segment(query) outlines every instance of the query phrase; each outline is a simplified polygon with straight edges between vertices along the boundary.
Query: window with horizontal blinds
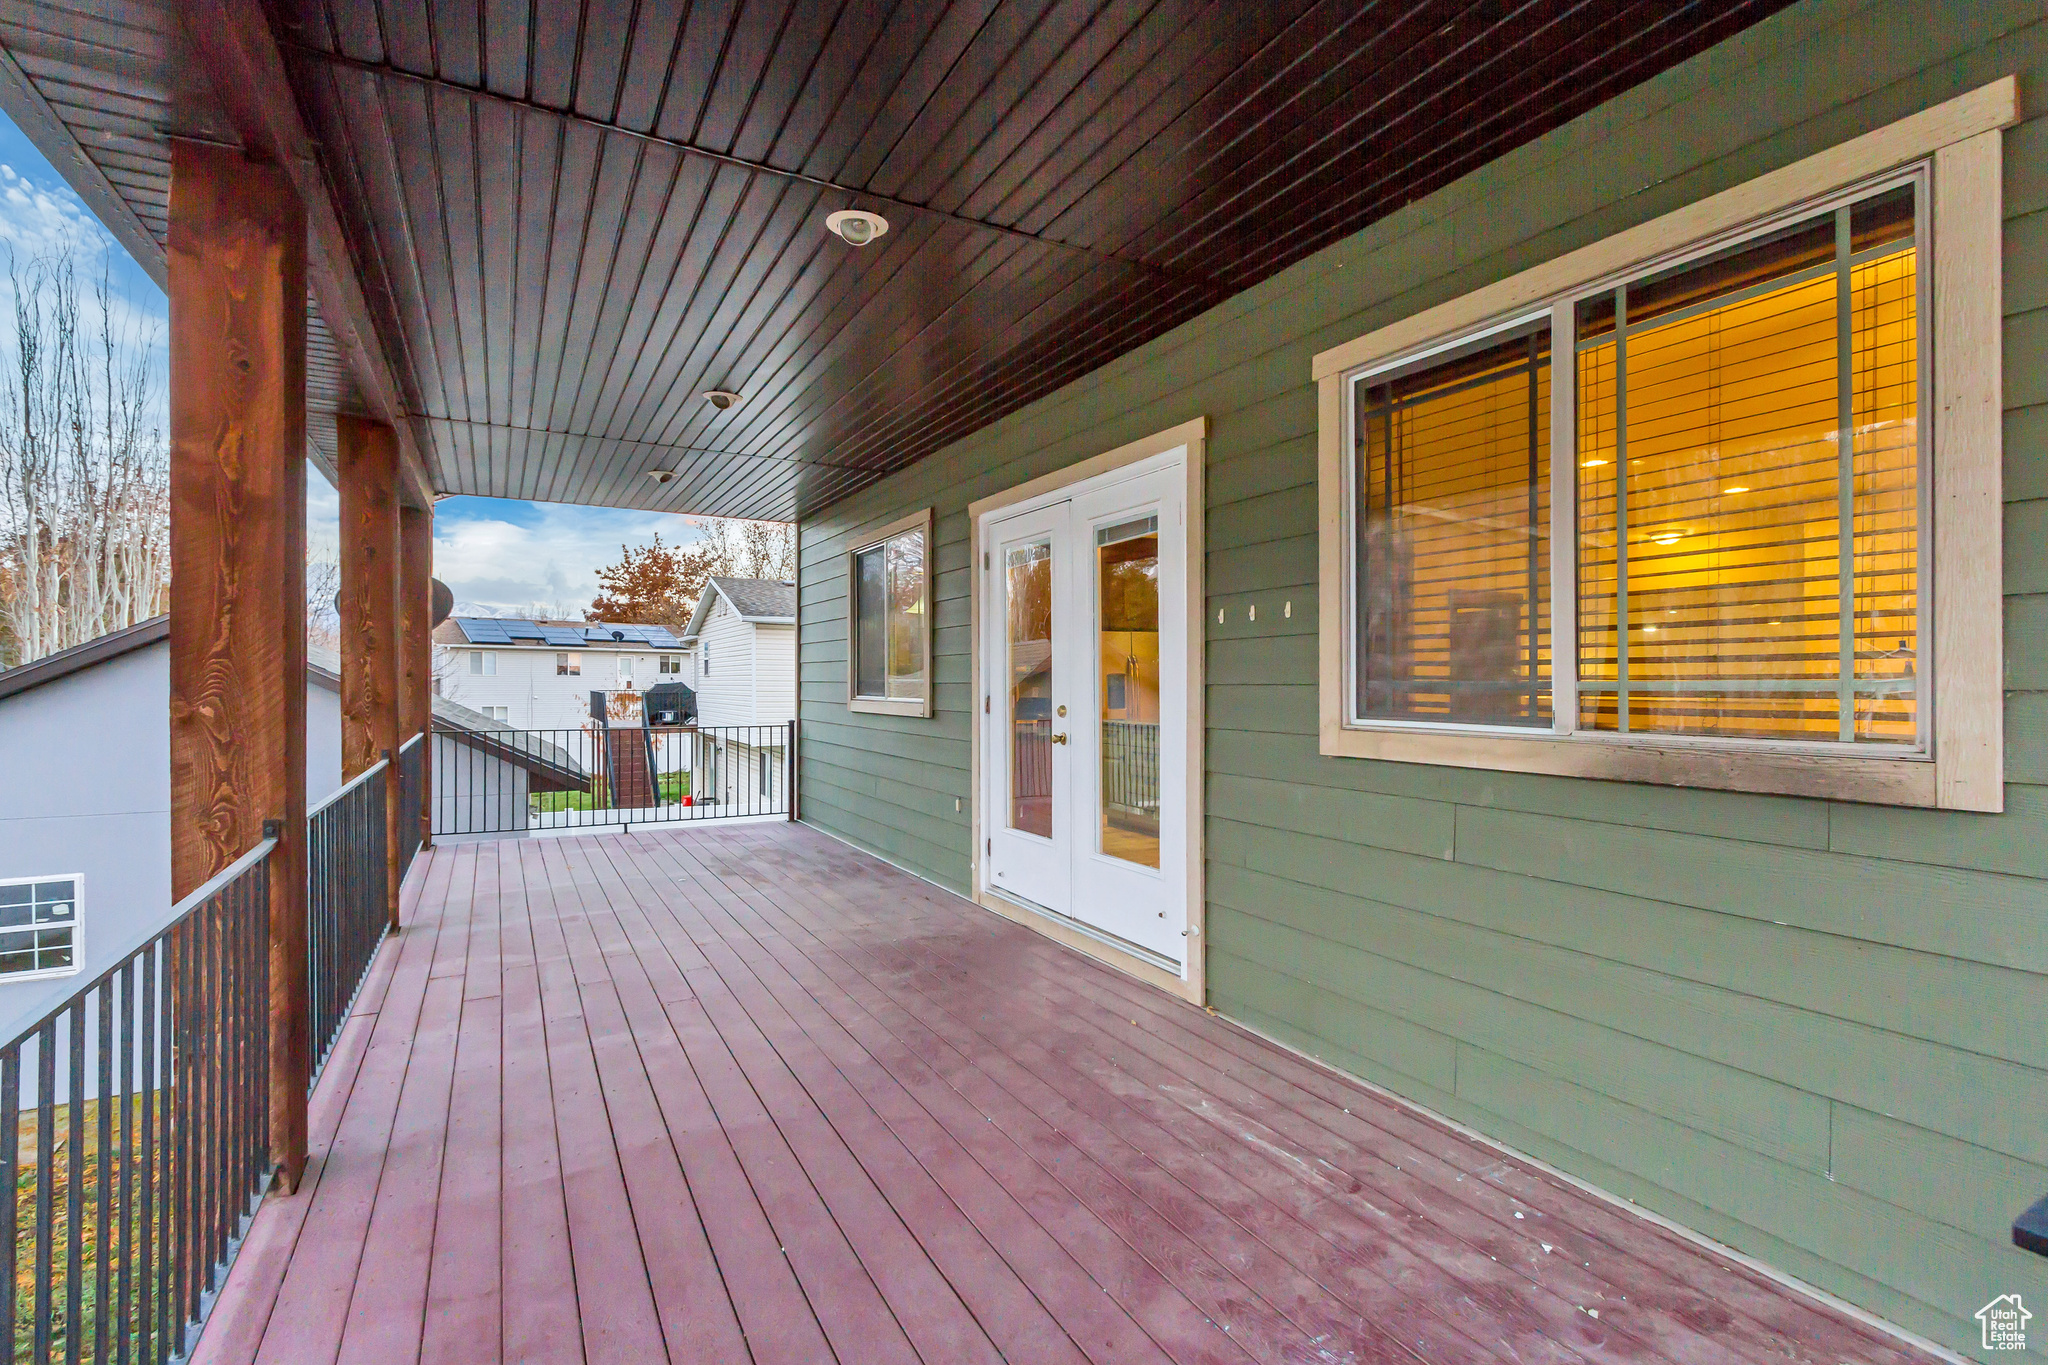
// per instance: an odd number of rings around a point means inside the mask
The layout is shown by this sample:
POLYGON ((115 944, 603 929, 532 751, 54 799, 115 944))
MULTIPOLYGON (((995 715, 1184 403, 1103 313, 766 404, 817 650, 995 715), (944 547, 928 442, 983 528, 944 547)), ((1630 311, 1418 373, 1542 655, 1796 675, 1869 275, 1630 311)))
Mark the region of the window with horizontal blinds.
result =
POLYGON ((1471 724, 1548 727, 1551 723, 1549 664, 1549 445, 1550 325, 1547 317, 1363 381, 1357 388, 1355 469, 1357 656, 1355 675, 1357 712, 1361 717, 1471 724))
POLYGON ((1916 738, 1918 627, 1917 285, 1912 185, 1810 217, 1745 244, 1607 290, 1577 305, 1579 727, 1584 730, 1813 741, 1912 743, 1916 738))
POLYGON ((1924 172, 1915 170, 1588 290, 1548 300, 1541 314, 1350 376, 1351 721, 1551 730, 1562 735, 1824 743, 1895 753, 1924 743, 1922 349, 1924 172), (1568 628, 1552 651, 1552 591, 1568 628), (1564 395, 1553 434, 1552 392, 1564 395))

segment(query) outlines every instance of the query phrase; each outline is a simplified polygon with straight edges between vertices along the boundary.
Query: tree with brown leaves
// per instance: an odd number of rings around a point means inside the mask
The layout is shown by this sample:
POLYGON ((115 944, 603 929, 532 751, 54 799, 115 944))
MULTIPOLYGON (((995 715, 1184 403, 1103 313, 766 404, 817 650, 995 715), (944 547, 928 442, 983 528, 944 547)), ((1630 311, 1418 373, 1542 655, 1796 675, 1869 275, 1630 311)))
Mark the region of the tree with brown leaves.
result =
POLYGON ((664 625, 679 634, 685 631, 708 579, 713 576, 789 580, 794 574, 794 536, 786 524, 719 519, 706 523, 706 535, 689 546, 668 546, 657 533, 650 545, 635 547, 622 545, 620 562, 597 571, 601 592, 585 615, 592 621, 664 625))

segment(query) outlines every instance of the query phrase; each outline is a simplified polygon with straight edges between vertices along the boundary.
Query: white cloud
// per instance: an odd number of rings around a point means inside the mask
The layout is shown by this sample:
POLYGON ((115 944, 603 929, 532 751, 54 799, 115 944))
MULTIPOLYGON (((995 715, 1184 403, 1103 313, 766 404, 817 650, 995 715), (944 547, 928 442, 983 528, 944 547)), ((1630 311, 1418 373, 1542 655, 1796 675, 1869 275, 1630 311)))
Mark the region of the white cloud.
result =
MULTIPOLYGON (((103 272, 113 280, 105 312, 116 340, 143 347, 153 372, 148 397, 152 411, 148 422, 160 431, 167 430, 165 372, 167 367, 166 300, 131 264, 119 244, 70 188, 54 178, 42 182, 8 163, 0 163, 0 320, 15 318, 15 274, 28 278, 43 265, 67 258, 76 272, 82 341, 99 335, 102 317, 96 286, 103 272)), ((16 342, 12 325, 0 328, 0 365, 12 369, 16 363, 16 342)))
POLYGON ((114 246, 113 238, 68 188, 43 187, 19 173, 12 165, 0 164, 0 241, 9 245, 21 259, 58 255, 68 251, 82 258, 92 258, 114 246))
POLYGON ((489 502, 470 503, 459 515, 436 518, 435 575, 449 586, 459 604, 495 611, 514 611, 539 604, 558 605, 580 613, 598 593, 597 569, 618 561, 622 545, 644 545, 659 533, 668 544, 689 544, 702 536, 692 520, 675 515, 545 504, 514 504, 517 510, 500 519, 483 512, 489 502))
POLYGON ((309 462, 307 472, 307 509, 306 528, 308 561, 339 564, 339 494, 320 470, 309 462))

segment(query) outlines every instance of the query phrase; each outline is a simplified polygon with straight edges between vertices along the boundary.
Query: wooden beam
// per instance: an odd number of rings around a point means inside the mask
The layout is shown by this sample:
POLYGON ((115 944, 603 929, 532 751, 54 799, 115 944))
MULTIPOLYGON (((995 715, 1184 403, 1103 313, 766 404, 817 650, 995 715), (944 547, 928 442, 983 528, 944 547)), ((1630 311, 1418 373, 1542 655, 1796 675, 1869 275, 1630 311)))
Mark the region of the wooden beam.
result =
POLYGON ((400 652, 399 719, 401 743, 416 735, 428 735, 422 742, 418 842, 423 846, 431 842, 432 776, 431 710, 432 688, 432 510, 408 507, 400 510, 400 593, 399 612, 400 652))
POLYGON ((306 1014, 305 833, 305 223, 283 171, 220 147, 177 141, 173 146, 168 240, 171 472, 170 708, 172 895, 181 899, 260 841, 265 821, 277 821, 279 844, 270 869, 270 1135, 282 1185, 295 1189, 305 1161, 309 1056, 306 1014))
POLYGON ((340 514, 340 662, 343 776, 350 779, 389 756, 394 767, 385 774, 387 854, 387 909, 393 929, 398 925, 398 781, 400 652, 399 635, 400 553, 397 442, 392 428, 368 419, 344 416, 337 419, 340 514))
POLYGON ((371 413, 393 429, 400 447, 406 502, 423 508, 433 506, 432 480, 405 404, 397 374, 374 323, 330 185, 296 101, 278 44, 259 0, 187 0, 182 9, 185 27, 244 145, 284 166, 306 214, 309 237, 309 274, 322 317, 343 350, 371 413))

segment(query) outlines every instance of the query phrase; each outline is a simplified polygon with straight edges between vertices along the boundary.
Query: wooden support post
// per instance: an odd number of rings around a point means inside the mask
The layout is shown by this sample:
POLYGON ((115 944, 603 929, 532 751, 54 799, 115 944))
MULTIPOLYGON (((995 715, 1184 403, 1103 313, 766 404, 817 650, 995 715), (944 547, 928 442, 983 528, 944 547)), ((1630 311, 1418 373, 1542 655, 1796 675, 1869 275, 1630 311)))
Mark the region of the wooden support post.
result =
POLYGON ((305 586, 305 365, 306 225, 291 181, 282 169, 215 145, 173 141, 168 231, 170 488, 170 723, 172 895, 181 899, 261 840, 265 820, 277 820, 279 844, 270 868, 270 1137, 281 1185, 296 1189, 306 1157, 309 1054, 306 1011, 305 586))
POLYGON ((431 702, 432 696, 432 509, 400 508, 401 571, 399 615, 401 673, 399 693, 399 726, 402 742, 422 733, 420 761, 419 829, 416 835, 406 834, 424 846, 431 842, 432 776, 431 702))
POLYGON ((388 755, 393 769, 385 774, 387 857, 387 910, 392 930, 398 928, 400 784, 398 780, 400 651, 399 646, 399 590, 400 566, 397 440, 391 427, 362 417, 337 417, 340 518, 340 658, 343 778, 357 776, 388 755))

